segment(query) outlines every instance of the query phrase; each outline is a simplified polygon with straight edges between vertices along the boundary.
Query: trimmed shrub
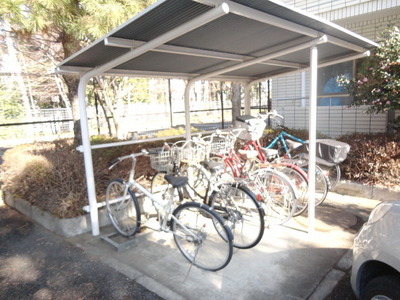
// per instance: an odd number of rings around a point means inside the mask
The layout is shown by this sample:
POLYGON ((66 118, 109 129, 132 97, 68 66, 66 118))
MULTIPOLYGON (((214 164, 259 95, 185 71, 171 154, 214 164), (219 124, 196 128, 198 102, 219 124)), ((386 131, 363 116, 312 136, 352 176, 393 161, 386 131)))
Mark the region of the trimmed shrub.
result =
POLYGON ((338 140, 348 143, 351 147, 348 157, 341 165, 342 170, 345 178, 350 180, 389 188, 395 190, 400 190, 400 135, 388 136, 384 134, 352 134, 340 137, 338 140))

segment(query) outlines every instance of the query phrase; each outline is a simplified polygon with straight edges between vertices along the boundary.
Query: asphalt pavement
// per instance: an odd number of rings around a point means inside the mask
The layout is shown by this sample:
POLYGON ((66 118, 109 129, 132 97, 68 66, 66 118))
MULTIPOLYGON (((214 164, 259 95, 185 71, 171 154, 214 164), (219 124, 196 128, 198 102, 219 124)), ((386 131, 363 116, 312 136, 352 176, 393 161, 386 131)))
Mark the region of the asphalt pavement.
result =
POLYGON ((123 246, 118 249, 104 238, 115 232, 111 226, 101 228, 101 236, 93 236, 90 232, 68 238, 56 235, 11 208, 0 206, 0 299, 208 299, 340 299, 340 291, 336 294, 335 286, 348 276, 351 265, 351 249, 354 237, 378 201, 329 193, 328 199, 316 211, 315 232, 309 233, 307 216, 300 216, 281 226, 276 226, 266 229, 263 239, 256 247, 246 250, 236 250, 230 264, 224 269, 217 272, 208 272, 191 266, 175 246, 171 235, 147 230, 128 241, 117 236, 114 242, 123 246))
POLYGON ((63 238, 52 233, 13 209, 0 204, 0 299, 8 300, 13 299, 69 299, 146 299, 151 300, 162 299, 161 297, 143 287, 134 280, 126 276, 119 271, 104 263, 96 257, 68 242, 63 238))

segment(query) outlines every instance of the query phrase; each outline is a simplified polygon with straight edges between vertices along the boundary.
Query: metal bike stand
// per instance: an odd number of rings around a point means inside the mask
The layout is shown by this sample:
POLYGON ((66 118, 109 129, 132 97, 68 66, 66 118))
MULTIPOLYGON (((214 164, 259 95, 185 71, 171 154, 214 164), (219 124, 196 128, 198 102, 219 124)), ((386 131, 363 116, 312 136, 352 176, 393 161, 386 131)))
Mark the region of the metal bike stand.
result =
POLYGON ((118 233, 118 232, 114 232, 109 234, 101 236, 101 239, 108 243, 114 247, 115 247, 117 251, 123 251, 128 249, 135 243, 135 239, 133 237, 131 238, 125 237, 118 233))

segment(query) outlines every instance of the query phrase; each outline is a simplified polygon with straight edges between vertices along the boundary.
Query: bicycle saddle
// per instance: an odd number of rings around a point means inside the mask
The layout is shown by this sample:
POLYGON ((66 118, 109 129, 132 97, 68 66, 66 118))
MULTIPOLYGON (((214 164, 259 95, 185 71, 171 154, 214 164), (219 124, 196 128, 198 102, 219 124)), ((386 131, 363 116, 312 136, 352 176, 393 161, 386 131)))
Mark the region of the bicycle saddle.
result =
POLYGON ((225 163, 221 162, 207 161, 205 161, 201 164, 203 164, 206 169, 207 169, 213 174, 219 171, 224 169, 225 167, 225 163))
POLYGON ((176 176, 169 174, 170 175, 165 175, 165 180, 175 188, 178 188, 184 185, 188 182, 188 178, 183 176, 176 176))
POLYGON ((249 159, 256 158, 258 156, 258 152, 255 150, 247 150, 239 149, 238 151, 241 156, 245 159, 247 160, 249 159))

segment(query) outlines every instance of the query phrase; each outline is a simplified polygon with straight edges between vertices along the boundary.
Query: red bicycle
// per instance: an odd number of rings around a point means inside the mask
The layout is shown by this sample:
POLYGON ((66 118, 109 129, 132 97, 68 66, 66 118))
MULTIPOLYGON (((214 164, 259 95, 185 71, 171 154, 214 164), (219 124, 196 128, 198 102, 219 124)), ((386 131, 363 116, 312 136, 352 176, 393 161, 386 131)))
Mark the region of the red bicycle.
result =
MULTIPOLYGON (((262 147, 259 140, 261 137, 266 126, 265 120, 272 118, 282 119, 284 118, 274 111, 264 115, 259 114, 258 117, 246 116, 237 117, 237 120, 241 122, 241 127, 245 129, 245 133, 241 135, 242 138, 245 142, 241 149, 246 150, 251 150, 257 152, 256 156, 260 166, 268 165, 280 171, 288 176, 296 187, 298 192, 297 210, 294 216, 302 214, 307 209, 308 203, 308 178, 307 169, 303 166, 299 165, 299 160, 284 158, 280 158, 277 149, 270 149, 262 147)), ((329 190, 329 182, 321 169, 317 166, 316 176, 315 205, 317 206, 321 204, 325 199, 329 190)))
POLYGON ((244 130, 242 129, 234 129, 227 132, 218 132, 210 136, 203 138, 209 145, 210 150, 210 161, 223 162, 225 167, 225 172, 229 174, 234 178, 249 187, 255 193, 257 198, 263 205, 266 217, 265 221, 267 225, 275 225, 284 223, 294 216, 297 211, 297 200, 298 198, 296 188, 288 177, 276 168, 272 168, 266 164, 258 164, 255 168, 255 159, 257 155, 257 151, 247 150, 240 150, 236 151, 234 146, 238 135, 244 130))

